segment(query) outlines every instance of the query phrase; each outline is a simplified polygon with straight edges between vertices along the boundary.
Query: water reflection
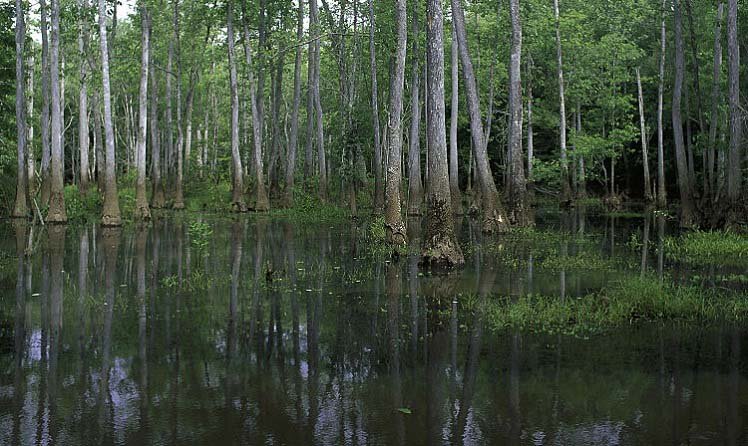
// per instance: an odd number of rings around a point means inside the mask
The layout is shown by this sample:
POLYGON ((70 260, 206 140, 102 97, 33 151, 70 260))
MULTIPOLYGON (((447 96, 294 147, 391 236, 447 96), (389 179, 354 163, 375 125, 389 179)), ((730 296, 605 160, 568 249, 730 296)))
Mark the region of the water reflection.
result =
MULTIPOLYGON (((498 293, 514 299, 536 291, 569 298, 600 286, 609 276, 563 266, 557 270, 544 267, 544 255, 525 245, 505 245, 527 261, 514 268, 497 261, 492 252, 481 248, 481 235, 469 218, 462 222, 464 240, 473 246, 466 270, 445 275, 422 275, 416 253, 394 261, 376 256, 359 238, 366 228, 306 226, 256 219, 206 220, 214 230, 204 246, 190 230, 190 221, 182 218, 155 221, 151 227, 109 229, 92 226, 35 228, 16 223, 3 250, 10 259, 1 308, 0 444, 410 444, 740 444, 745 438, 744 416, 748 399, 743 351, 745 332, 728 326, 704 329, 664 326, 643 327, 588 340, 490 330, 487 305, 498 293)), ((587 255, 592 245, 601 256, 629 257, 635 275, 648 273, 650 255, 656 247, 659 278, 679 271, 661 255, 667 222, 660 216, 633 224, 610 219, 594 220, 578 208, 555 223, 567 233, 601 236, 591 242, 565 237, 558 248, 564 257, 587 255), (628 249, 625 244, 636 232, 642 244, 628 249)), ((408 220, 408 236, 415 244, 420 237, 419 220, 408 220)))

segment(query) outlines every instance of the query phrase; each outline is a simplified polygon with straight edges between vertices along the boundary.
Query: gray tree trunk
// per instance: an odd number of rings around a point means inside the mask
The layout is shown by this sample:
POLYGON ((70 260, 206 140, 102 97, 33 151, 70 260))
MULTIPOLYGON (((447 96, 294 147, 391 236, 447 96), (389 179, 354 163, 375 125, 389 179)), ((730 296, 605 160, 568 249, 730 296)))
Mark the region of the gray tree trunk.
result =
POLYGON ((374 212, 378 214, 382 211, 384 204, 383 169, 383 159, 379 118, 377 73, 376 50, 374 38, 375 32, 375 19, 373 5, 373 0, 369 0, 369 13, 370 23, 369 32, 370 66, 372 93, 371 99, 373 128, 374 154, 373 166, 375 181, 374 204, 374 212))
POLYGON ((136 151, 137 169, 136 194, 136 203, 134 213, 135 220, 150 220, 150 211, 146 191, 146 150, 147 128, 148 112, 147 108, 148 94, 148 79, 150 55, 150 19, 149 14, 143 1, 140 6, 142 35, 141 40, 141 64, 140 75, 139 98, 138 130, 136 151))
POLYGON ((637 83, 638 97, 640 124, 640 130, 642 149, 642 158, 644 182, 644 197, 647 202, 652 202, 653 199, 648 159, 648 151, 646 125, 644 106, 644 100, 642 90, 640 71, 639 67, 635 68, 637 83))
POLYGON ((298 150, 299 113, 301 98, 301 75, 302 57, 301 42, 304 36, 304 2, 299 0, 297 11, 297 31, 296 36, 298 43, 296 48, 294 70, 294 91, 290 135, 285 173, 285 189, 283 197, 283 205, 290 208, 293 204, 295 181, 296 155, 298 150))
POLYGON ((63 167, 62 136, 63 128, 61 104, 60 77, 60 7, 59 0, 51 0, 51 36, 49 57, 50 61, 51 111, 51 144, 50 189, 49 205, 47 219, 48 223, 67 223, 67 218, 63 192, 63 167))
POLYGON ((41 201, 40 206, 45 206, 49 203, 50 189, 50 166, 51 162, 50 117, 51 100, 50 81, 50 70, 48 32, 47 26, 48 22, 46 0, 40 0, 40 22, 42 45, 41 72, 42 104, 40 116, 41 121, 40 126, 41 148, 42 153, 41 160, 41 201))
POLYGON ((321 105, 320 84, 320 47, 321 29, 319 19, 319 13, 317 0, 310 0, 310 29, 314 30, 314 36, 318 37, 314 41, 315 46, 313 63, 314 67, 314 73, 312 85, 314 100, 314 106, 316 122, 316 133, 318 156, 318 177, 319 175, 318 194, 319 198, 324 202, 327 198, 327 166, 325 150, 323 122, 323 110, 321 105))
POLYGON ((663 120, 664 108, 664 87, 666 48, 666 33, 665 10, 666 0, 662 0, 662 12, 661 25, 659 69, 658 88, 657 123, 658 145, 658 164, 657 193, 656 201, 659 208, 664 209, 667 205, 666 189, 665 185, 664 136, 663 120))
POLYGON ((566 202, 571 201, 571 189, 569 181, 569 172, 567 154, 567 128, 565 98, 565 84, 564 80, 562 48, 561 39, 559 1, 554 0, 554 9, 556 36, 557 58, 557 71, 559 90, 559 121, 560 143, 562 200, 566 202))
MULTIPOLYGON (((481 186, 481 192, 483 208, 483 216, 482 229, 484 233, 502 232, 508 230, 508 221, 504 212, 489 163, 487 152, 487 146, 484 139, 484 132, 476 81, 471 57, 468 48, 464 12, 461 5, 461 0, 452 0, 451 2, 454 22, 458 40, 460 57, 462 66, 464 84, 466 91, 474 155, 478 176, 481 186)), ((434 66, 430 63, 429 76, 431 70, 434 66)), ((429 121, 433 115, 429 112, 429 121)))
POLYGON ((177 67, 176 72, 176 120, 177 132, 176 155, 176 179, 173 209, 178 210, 184 209, 183 176, 184 172, 183 168, 184 164, 184 136, 182 118, 182 90, 180 32, 179 27, 179 0, 173 0, 173 23, 174 49, 177 67))
POLYGON ((239 146, 239 109, 238 86, 234 44, 233 11, 233 1, 229 0, 227 4, 227 27, 228 55, 230 78, 231 100, 231 138, 232 170, 233 181, 232 190, 232 208, 234 212, 247 212, 247 207, 244 198, 243 171, 239 146))
POLYGON ((16 24, 15 36, 16 52, 16 103, 17 145, 17 164, 16 195, 14 208, 12 214, 13 218, 27 218, 29 213, 27 169, 26 154, 27 150, 26 146, 27 142, 26 115, 24 69, 25 23, 22 0, 16 0, 15 4, 16 24))
POLYGON ((715 159, 717 132, 719 121, 720 91, 720 81, 722 66, 722 23, 724 15, 724 2, 720 0, 718 5, 714 39, 714 52, 713 73, 709 135, 707 162, 707 166, 705 170, 705 175, 707 179, 706 184, 705 197, 714 199, 716 190, 715 165, 715 159))
POLYGON ((450 62, 451 68, 451 103, 449 145, 449 174, 450 190, 452 211, 455 216, 463 214, 462 198, 459 186, 459 168, 457 135, 458 131, 459 105, 459 48, 454 22, 453 20, 452 27, 451 56, 450 62))
POLYGON ((426 225, 422 248, 422 261, 423 265, 451 266, 464 264, 464 258, 455 234, 454 219, 451 209, 451 201, 448 174, 448 158, 445 122, 445 108, 443 36, 443 16, 441 0, 427 0, 427 84, 428 88, 427 101, 427 136, 429 148, 429 176, 426 225))
POLYGON ((740 52, 738 40, 738 30, 737 26, 738 6, 737 0, 728 0, 727 25, 728 67, 728 91, 730 131, 727 182, 727 197, 732 207, 740 198, 742 179, 741 167, 742 163, 742 155, 740 146, 742 142, 742 125, 740 103, 740 84, 739 80, 740 62, 740 52))
POLYGON ((685 66, 682 30, 682 19, 680 3, 683 0, 674 0, 675 59, 675 81, 673 90, 672 115, 676 161, 681 202, 681 225, 688 227, 694 225, 694 217, 693 196, 688 168, 687 157, 685 150, 681 112, 681 104, 685 66))
POLYGON ((389 243, 399 246, 405 244, 407 240, 405 226, 402 219, 401 202, 401 186, 402 182, 401 161, 403 137, 402 126, 402 116, 407 40, 407 23, 406 0, 395 0, 395 19, 397 36, 394 73, 391 79, 388 130, 389 149, 385 197, 385 223, 389 243))
POLYGON ((411 38, 412 46, 412 70, 410 87, 411 95, 411 106, 412 114, 409 132, 408 167, 409 181, 409 192, 408 215, 421 215, 422 211, 423 197, 423 187, 421 171, 420 129, 421 113, 420 96, 420 52, 418 44, 419 38, 419 28, 417 7, 416 5, 412 11, 412 34, 411 38))
MULTIPOLYGON (((249 81, 250 99, 252 118, 253 142, 254 146, 252 164, 254 165, 252 170, 255 176, 254 181, 254 193, 250 200, 250 205, 255 211, 264 212, 269 210, 269 201, 266 189, 264 177, 263 154, 263 126, 261 112, 258 107, 258 103, 262 102, 262 92, 258 90, 258 86, 253 73, 253 64, 252 53, 249 38, 249 29, 246 5, 246 0, 242 0, 242 21, 244 33, 244 49, 249 81)), ((260 66, 259 71, 263 70, 260 66)))
MULTIPOLYGON (((533 118, 533 100, 532 77, 530 76, 527 85, 527 97, 528 95, 527 104, 527 182, 532 183, 532 176, 534 152, 534 141, 533 118)), ((533 63, 531 59, 528 65, 529 69, 528 72, 532 72, 533 63)))
MULTIPOLYGON (((150 61, 149 66, 150 98, 150 105, 149 109, 150 121, 151 159, 151 178, 152 188, 151 203, 150 207, 156 209, 162 209, 165 205, 165 195, 162 180, 161 153, 161 148, 158 121, 158 86, 152 52, 149 52, 150 61)), ((149 33, 153 34, 152 27, 149 27, 149 33)))
MULTIPOLYGON (((79 191, 82 195, 87 194, 90 180, 89 155, 89 141, 88 96, 88 61, 87 57, 89 34, 89 27, 82 12, 79 21, 79 28, 78 47, 80 58, 80 65, 79 69, 80 77, 79 104, 79 120, 78 134, 80 158, 80 168, 79 191)), ((82 11, 88 10, 88 0, 79 0, 78 4, 82 11)))
POLYGON ((520 6, 520 0, 510 0, 510 12, 512 31, 509 74, 509 131, 508 140, 510 159, 508 183, 509 187, 508 196, 510 220, 515 224, 521 226, 527 226, 532 224, 528 200, 522 145, 523 139, 523 108, 521 70, 522 36, 522 30, 520 6))

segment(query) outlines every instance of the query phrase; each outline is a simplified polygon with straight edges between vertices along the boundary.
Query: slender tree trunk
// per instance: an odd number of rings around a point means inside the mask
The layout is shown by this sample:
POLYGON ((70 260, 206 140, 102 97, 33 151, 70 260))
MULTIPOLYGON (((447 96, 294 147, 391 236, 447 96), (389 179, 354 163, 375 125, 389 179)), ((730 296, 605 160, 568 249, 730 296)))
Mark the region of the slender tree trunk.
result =
MULTIPOLYGON (((534 142, 533 119, 533 94, 532 77, 530 76, 527 83, 527 97, 528 95, 527 104, 527 182, 532 184, 533 159, 534 157, 534 142)), ((528 64, 528 73, 532 73, 533 65, 531 58, 528 64)))
POLYGON ((667 201, 665 183, 664 136, 663 113, 664 115, 664 87, 666 48, 666 33, 665 10, 666 0, 662 0, 662 16, 661 21, 660 52, 659 67, 658 90, 657 124, 658 142, 658 162, 657 193, 656 201, 659 208, 664 209, 667 205, 667 201))
POLYGON ((239 146, 239 108, 238 85, 234 46, 233 9, 233 1, 229 0, 227 4, 227 25, 228 55, 230 78, 231 100, 231 138, 232 170, 233 181, 232 192, 232 208, 234 212, 247 212, 247 207, 244 198, 243 171, 239 146))
MULTIPOLYGON (((263 154, 263 125, 261 112, 258 106, 262 101, 262 91, 258 90, 258 86, 252 73, 253 65, 252 53, 249 40, 249 29, 246 5, 246 0, 242 0, 242 21, 244 32, 244 48, 249 80, 250 100, 252 114, 253 138, 254 147, 252 165, 253 163, 254 183, 254 194, 250 200, 250 207, 259 212, 264 212, 269 210, 269 201, 266 189, 264 177, 263 154)), ((259 71, 264 69, 260 66, 259 71)))
POLYGON ((644 197, 647 202, 652 202, 653 198, 652 194, 651 183, 648 160, 648 154, 647 139, 646 124, 644 108, 644 100, 642 90, 640 71, 639 67, 635 68, 637 82, 638 98, 640 122, 640 129, 642 149, 642 158, 644 182, 644 197))
MULTIPOLYGON (((583 200, 587 198, 586 181, 586 174, 585 159, 583 155, 577 155, 578 163, 578 182, 577 199, 583 200)), ((582 133, 581 103, 577 102, 575 131, 578 136, 582 133)))
POLYGON ((522 31, 520 5, 520 0, 510 0, 510 10, 512 33, 509 75, 509 128, 508 143, 511 163, 509 167, 510 174, 508 183, 509 187, 508 199, 510 220, 515 224, 521 226, 527 226, 532 224, 529 206, 527 202, 527 189, 522 148, 523 114, 522 86, 521 75, 522 31))
POLYGON ((693 196, 688 168, 687 156, 685 151, 681 112, 681 105, 684 73, 685 67, 682 30, 681 0, 674 0, 674 6, 675 17, 674 21, 675 43, 675 82, 673 90, 672 115, 677 168, 681 202, 681 226, 692 226, 694 222, 693 196))
POLYGON ((295 180, 296 156, 298 148, 299 111, 301 99, 301 73, 302 59, 301 42, 304 36, 304 2, 301 0, 298 2, 297 15, 297 31, 296 36, 298 43, 295 51, 293 107, 292 111, 290 137, 286 162, 285 177, 285 189, 283 199, 283 206, 290 207, 293 205, 295 180))
POLYGON ((49 206, 47 221, 51 223, 66 223, 67 219, 63 193, 62 136, 63 127, 61 104, 59 50, 60 52, 60 7, 59 0, 51 0, 51 19, 50 66, 51 100, 51 161, 49 206))
POLYGON ((451 203, 448 174, 448 156, 446 139, 445 112, 443 35, 443 16, 441 0, 427 0, 427 83, 428 87, 427 102, 427 111, 428 117, 427 136, 429 148, 429 178, 427 204, 427 220, 422 249, 422 261, 423 265, 446 266, 463 265, 464 258, 455 234, 454 219, 451 209, 451 203))
POLYGON ((172 208, 176 210, 181 210, 185 208, 183 186, 184 162, 184 137, 182 117, 182 74, 179 20, 179 0, 173 0, 173 15, 174 49, 177 67, 176 72, 176 120, 177 132, 176 155, 176 179, 174 200, 172 208))
POLYGON ((376 55, 376 50, 374 38, 375 32, 375 18, 374 13, 373 0, 369 0, 369 13, 370 23, 369 32, 370 66, 372 93, 371 101, 372 109, 373 134, 374 146, 374 172, 375 182, 374 205, 374 212, 377 214, 381 212, 384 206, 383 168, 382 170, 383 161, 382 146, 380 139, 381 134, 380 131, 378 97, 377 66, 376 55))
MULTIPOLYGON (((83 15, 80 16, 79 27, 78 47, 80 58, 80 65, 79 69, 80 77, 79 104, 79 130, 78 134, 80 155, 80 168, 79 191, 82 195, 87 194, 90 180, 89 171, 89 136, 88 103, 88 61, 87 57, 89 34, 88 29, 88 24, 83 15)), ((78 0, 78 6, 84 11, 88 9, 88 0, 78 0)))
POLYGON ((164 158, 164 175, 166 178, 165 191, 170 197, 173 192, 174 180, 173 176, 174 156, 174 146, 175 148, 173 133, 172 85, 174 50, 173 38, 169 43, 168 47, 167 64, 165 80, 165 100, 166 104, 165 108, 166 132, 164 158))
POLYGON ((101 97, 98 92, 91 97, 92 102, 91 107, 93 111, 94 126, 94 130, 93 134, 94 138, 94 161, 96 168, 96 174, 97 188, 100 194, 104 195, 105 187, 105 160, 103 144, 103 119, 101 115, 101 97))
POLYGON ((556 35, 557 59, 557 72, 559 88, 559 119, 560 143, 562 200, 568 203, 571 199, 571 189, 569 181, 569 172, 567 156, 567 129, 565 99, 565 90, 564 75, 562 57, 562 50, 560 26, 560 21, 559 0, 554 0, 554 8, 556 35))
MULTIPOLYGON (((158 122, 158 85, 156 77, 155 65, 153 62, 153 53, 149 50, 149 55, 150 61, 149 66, 150 98, 150 105, 149 110, 150 120, 151 164, 152 194, 150 207, 154 209, 162 209, 165 205, 165 194, 162 179, 161 154, 161 144, 158 122)), ((153 32, 152 27, 149 26, 149 35, 153 32)))
MULTIPOLYGON (((464 84, 466 91, 473 147, 478 177, 480 181, 483 206, 483 216, 482 229, 484 233, 502 232, 508 230, 508 221, 504 212, 489 163, 487 152, 487 146, 484 139, 484 132, 476 81, 467 41, 464 12, 460 0, 451 0, 453 18, 458 40, 459 50, 462 67, 464 84)), ((429 77, 434 66, 430 63, 429 72, 429 77)), ((429 111, 429 120, 435 116, 429 111)), ((428 84, 430 89, 432 84, 428 84)))
POLYGON ((323 121, 323 110, 321 105, 320 84, 320 42, 321 30, 319 20, 319 13, 317 0, 310 0, 310 29, 314 29, 314 35, 318 37, 314 42, 315 47, 313 64, 314 64, 313 90, 314 96, 314 104, 316 123, 316 133, 318 156, 318 171, 319 175, 318 196, 322 201, 326 201, 327 197, 327 167, 325 151, 323 121))
MULTIPOLYGON (((28 134, 26 146, 27 176, 26 174, 27 186, 27 193, 29 198, 35 195, 37 180, 36 182, 35 157, 33 145, 34 137, 34 128, 33 124, 27 124, 33 122, 34 114, 34 94, 35 90, 34 75, 35 59, 33 53, 29 56, 28 67, 30 67, 28 74, 28 86, 25 92, 28 94, 27 105, 26 125, 28 134)), ((29 207, 31 203, 29 199, 29 207)), ((31 211, 34 212, 32 207, 31 211)))
POLYGON ((719 121, 720 91, 720 81, 722 66, 722 23, 724 15, 724 2, 720 0, 718 4, 714 40, 714 52, 713 75, 711 98, 711 105, 707 164, 705 171, 705 175, 707 179, 706 183, 705 198, 713 200, 716 196, 715 159, 717 132, 719 121))
POLYGON ((741 167, 743 158, 740 146, 742 142, 742 115, 740 101, 740 84, 739 80, 740 62, 740 52, 738 40, 737 18, 738 14, 738 0, 728 0, 727 25, 728 65, 728 90, 730 131, 727 182, 727 197, 733 209, 740 198, 742 179, 741 167))
POLYGON ((26 108, 26 99, 24 73, 25 20, 22 0, 16 0, 15 4, 16 24, 15 36, 16 50, 16 113, 17 135, 17 164, 16 195, 14 208, 12 214, 13 218, 27 218, 29 213, 27 169, 26 154, 27 150, 26 108))
POLYGON ((270 196, 277 197, 280 190, 280 186, 279 182, 281 170, 280 161, 282 154, 281 130, 283 123, 281 116, 281 103, 283 94, 282 90, 283 86, 283 76, 285 56, 285 52, 283 51, 277 57, 274 71, 271 74, 272 96, 272 115, 271 120, 272 142, 272 150, 269 157, 268 178, 269 182, 270 196))
POLYGON ((390 99, 388 129, 389 153, 388 160, 385 201, 386 199, 385 220, 388 241, 392 244, 398 246, 406 244, 406 229, 402 218, 401 205, 401 194, 402 174, 401 170, 402 138, 402 116, 407 40, 407 23, 406 0, 395 0, 395 17, 397 37, 394 72, 390 84, 390 99))
POLYGON ((463 214, 462 198, 459 186, 459 174, 458 145, 457 136, 458 130, 459 108, 459 47, 455 29, 454 20, 452 26, 451 57, 450 63, 451 67, 451 104, 449 143, 449 175, 450 191, 452 211, 455 216, 463 214))
POLYGON ((148 112, 147 108, 148 94, 148 79, 150 55, 150 17, 144 1, 140 6, 142 32, 141 43, 142 50, 140 75, 139 98, 138 132, 136 153, 137 165, 136 198, 136 202, 134 214, 135 219, 140 220, 150 220, 150 211, 146 193, 146 150, 147 128, 148 112))
POLYGON ((420 129, 421 113, 421 108, 419 95, 420 91, 420 66, 419 33, 418 10, 416 3, 412 11, 412 34, 411 38, 412 46, 412 71, 410 87, 411 95, 411 108, 412 114, 409 132, 408 169, 409 181, 409 190, 408 215, 421 215, 422 211, 423 197, 423 187, 421 171, 420 129))
POLYGON ((50 70, 49 52, 47 8, 45 0, 40 0, 40 23, 42 43, 41 74, 42 94, 41 123, 40 127, 41 145, 42 154, 41 159, 41 203, 38 204, 43 207, 49 204, 50 190, 51 143, 50 130, 50 113, 51 109, 50 70))

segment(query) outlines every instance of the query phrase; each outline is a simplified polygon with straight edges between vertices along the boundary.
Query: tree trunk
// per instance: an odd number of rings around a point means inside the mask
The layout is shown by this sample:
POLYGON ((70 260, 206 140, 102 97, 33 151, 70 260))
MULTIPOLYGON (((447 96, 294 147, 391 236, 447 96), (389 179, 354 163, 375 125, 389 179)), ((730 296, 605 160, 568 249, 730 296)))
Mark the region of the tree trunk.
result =
MULTIPOLYGON (((586 181, 586 174, 585 159, 583 155, 578 155, 578 182, 577 199, 583 200, 587 198, 586 181)), ((582 131, 581 104, 577 102, 575 131, 576 129, 576 135, 580 135, 582 131)))
POLYGON ((304 36, 304 13, 303 0, 298 2, 297 15, 297 31, 296 36, 298 43, 296 49, 294 71, 294 86, 293 107, 292 111, 290 137, 286 162, 285 177, 285 189, 283 197, 283 206, 290 207, 293 205, 295 180, 296 156, 298 148, 299 111, 301 98, 301 73, 302 59, 301 42, 304 36))
POLYGON ((411 38, 412 46, 412 73, 410 89, 411 93, 411 106, 412 114, 409 132, 408 167, 409 182, 409 192, 408 215, 421 215, 422 211, 423 197, 423 186, 421 172, 420 133, 421 109, 419 94, 420 92, 420 52, 418 44, 419 36, 418 9, 416 4, 412 11, 412 34, 411 38))
POLYGON ((51 162, 50 113, 51 104, 49 46, 47 24, 47 8, 45 0, 40 0, 40 23, 42 43, 41 74, 42 96, 42 105, 40 117, 41 121, 40 127, 41 145, 42 154, 41 159, 41 202, 39 206, 43 207, 49 204, 50 190, 50 166, 51 162))
POLYGON ((165 192, 171 196, 174 183, 173 179, 174 152, 172 94, 173 61, 174 57, 174 42, 170 39, 168 47, 167 64, 165 80, 165 98, 166 106, 165 110, 166 128, 166 136, 165 141, 166 145, 164 153, 164 174, 166 183, 164 186, 165 192))
POLYGON ((105 177, 104 173, 105 169, 105 160, 103 144, 103 119, 101 113, 101 97, 98 92, 91 97, 92 103, 91 107, 93 111, 94 127, 93 138, 94 136, 94 161, 96 168, 96 179, 98 192, 103 195, 105 191, 105 177))
POLYGON ((271 119, 272 139, 272 150, 269 159, 269 166, 268 171, 270 196, 274 197, 278 197, 280 189, 280 171, 282 167, 280 162, 282 155, 281 129, 283 125, 281 117, 281 105, 283 93, 283 72, 285 57, 285 50, 278 55, 276 62, 275 71, 271 73, 272 95, 272 115, 271 119))
MULTIPOLYGON (((165 194, 162 179, 161 154, 161 144, 158 122, 158 85, 156 77, 155 66, 153 62, 153 53, 149 50, 149 56, 150 60, 149 67, 149 80, 151 88, 150 95, 150 109, 149 107, 150 121, 151 159, 152 159, 151 170, 152 185, 151 208, 158 209, 162 209, 165 205, 165 194)), ((149 34, 152 34, 152 27, 149 26, 149 34)))
MULTIPOLYGON (((262 91, 257 89, 259 88, 252 72, 253 66, 252 54, 249 39, 249 29, 246 5, 246 0, 242 0, 242 21, 244 33, 244 48, 249 80, 250 98, 250 102, 252 114, 253 140, 254 146, 252 164, 253 164, 254 182, 254 195, 250 200, 250 207, 256 211, 261 212, 269 211, 269 201, 265 185, 263 159, 263 126, 261 112, 258 106, 262 101, 262 91)), ((263 67, 259 67, 259 71, 262 71, 263 67)))
POLYGON ((451 57, 451 104, 449 143, 449 175, 450 191, 452 211, 455 216, 463 214, 462 198, 459 186, 459 176, 458 143, 457 139, 459 112, 459 47, 455 29, 454 20, 452 26, 451 57))
POLYGON ((685 67, 682 30, 682 22, 680 4, 681 0, 674 0, 674 6, 675 17, 674 21, 675 41, 675 82, 673 90, 672 115, 676 161, 681 202, 681 225, 688 227, 694 225, 694 218, 693 197, 688 169, 687 156, 685 151, 681 112, 681 104, 684 73, 685 67))
POLYGON ((562 51, 560 27, 560 21, 559 0, 554 0, 554 7, 557 55, 557 72, 559 88, 559 116, 560 146, 562 201, 567 202, 571 201, 571 189, 569 181, 569 172, 567 156, 566 112, 565 101, 565 88, 562 58, 562 51))
MULTIPOLYGON (((35 90, 34 75, 35 59, 32 52, 26 65, 30 68, 28 74, 28 85, 26 91, 28 95, 26 120, 27 134, 26 152, 27 170, 26 178, 27 182, 27 193, 29 198, 35 196, 37 181, 36 182, 35 157, 33 145, 34 137, 34 125, 27 122, 33 122, 34 112, 34 94, 35 90)), ((32 204, 29 199, 29 206, 32 204)))
POLYGON ((148 80, 150 53, 150 17, 143 1, 140 7, 141 9, 141 26, 142 30, 141 45, 142 49, 140 75, 139 98, 138 132, 136 154, 137 166, 136 199, 134 214, 135 220, 150 220, 150 211, 146 194, 146 148, 148 112, 147 108, 148 94, 148 80))
POLYGON ((382 155, 382 145, 380 139, 380 130, 378 100, 377 66, 376 57, 376 49, 374 40, 375 28, 375 19, 373 5, 373 0, 369 0, 369 6, 370 26, 369 30, 370 64, 372 91, 371 103, 372 107, 373 132, 374 148, 374 172, 375 182, 374 205, 374 214, 380 214, 384 205, 383 173, 382 168, 383 164, 382 155))
POLYGON ((730 131, 727 182, 727 196, 732 208, 740 198, 742 178, 741 168, 742 164, 742 155, 740 147, 742 140, 742 127, 740 103, 740 85, 739 81, 740 59, 737 24, 738 8, 737 0, 728 0, 727 25, 728 65, 728 90, 730 131))
POLYGON ((662 0, 662 14, 661 25, 660 50, 658 88, 657 128, 658 138, 658 180, 656 199, 658 208, 663 209, 667 206, 666 190, 665 185, 664 134, 663 122, 664 106, 664 87, 666 48, 666 33, 665 10, 666 0, 662 0))
MULTIPOLYGON (((483 216, 482 229, 484 233, 503 232, 508 229, 508 222, 501 203, 499 194, 494 181, 488 158, 481 115, 479 98, 473 66, 468 47, 465 26, 464 12, 461 5, 461 0, 452 0, 451 2, 454 22, 458 40, 460 59, 462 64, 464 85, 466 90, 468 107, 470 118, 471 135, 473 142, 473 152, 475 157, 478 176, 480 182, 483 207, 483 216)), ((430 63, 429 76, 433 75, 431 71, 434 65, 430 63)), ((429 121, 435 115, 429 112, 429 121)), ((428 84, 430 88, 434 84, 428 84)), ((431 92, 428 97, 432 97, 431 92)), ((432 126, 431 121, 428 126, 432 126)))
POLYGON ((637 82, 638 98, 640 122, 640 127, 642 150, 642 158, 644 182, 644 197, 647 202, 652 202, 653 200, 648 160, 647 134, 644 107, 644 103, 640 73, 640 69, 638 67, 635 69, 637 82))
POLYGON ((22 0, 16 0, 15 4, 16 24, 15 36, 16 50, 16 113, 17 135, 17 171, 15 204, 12 214, 13 218, 27 218, 29 213, 27 169, 26 154, 27 150, 26 146, 27 142, 25 90, 24 73, 25 20, 22 0))
MULTIPOLYGON (((534 141, 533 118, 533 99, 532 76, 530 76, 527 83, 527 94, 528 98, 527 103, 527 182, 532 184, 532 176, 534 152, 534 141)), ((533 65, 532 59, 529 60, 528 67, 528 74, 531 74, 533 65)))
POLYGON ((510 159, 509 172, 509 191, 508 196, 510 221, 519 226, 527 226, 532 224, 529 206, 527 202, 527 190, 522 147, 523 113, 522 87, 521 76, 522 30, 520 6, 519 0, 510 0, 510 11, 512 31, 509 78, 509 133, 508 138, 510 159))
POLYGON ((722 24, 724 13, 724 2, 720 0, 718 5, 714 39, 714 52, 713 75, 711 98, 711 106, 707 164, 705 171, 706 180, 705 197, 708 199, 714 199, 716 195, 715 160, 716 143, 719 120, 720 92, 720 79, 722 67, 722 24))
POLYGON ((451 209, 451 201, 448 174, 448 158, 446 138, 444 95, 443 13, 441 0, 427 0, 427 83, 428 87, 427 102, 427 113, 428 117, 427 136, 429 147, 429 179, 427 203, 427 219, 422 248, 422 264, 428 265, 449 267, 464 264, 464 258, 455 234, 454 219, 451 209))
POLYGON ((327 167, 325 151, 323 121, 323 112, 321 104, 320 85, 320 46, 321 30, 319 20, 319 14, 317 0, 310 0, 310 29, 314 29, 314 33, 317 37, 314 42, 315 47, 313 64, 314 66, 314 75, 312 84, 314 96, 314 104, 316 123, 316 134, 318 154, 318 171, 319 175, 318 196, 322 201, 326 201, 327 197, 327 167))
POLYGON ((60 46, 60 7, 59 0, 51 0, 51 23, 50 62, 51 106, 51 161, 49 206, 47 218, 48 223, 67 223, 67 218, 63 194, 62 137, 63 126, 62 117, 61 103, 59 54, 60 46))
POLYGON ((172 208, 176 210, 181 210, 185 208, 183 188, 184 144, 184 136, 182 118, 182 79, 180 38, 179 21, 179 0, 173 0, 173 19, 174 47, 177 67, 176 74, 176 118, 177 132, 176 155, 176 179, 174 200, 172 208))
POLYGON ((233 1, 229 0, 227 4, 227 26, 228 56, 230 76, 231 102, 231 138, 232 170, 233 181, 232 190, 232 208, 234 212, 247 212, 247 207, 244 198, 243 171, 239 146, 239 108, 238 85, 234 46, 233 11, 233 1))
POLYGON ((402 143, 402 117, 407 38, 407 23, 406 0, 396 0, 395 7, 395 17, 397 37, 394 72, 390 84, 390 97, 388 131, 389 152, 388 161, 385 198, 386 202, 385 217, 385 223, 387 230, 387 239, 392 245, 400 246, 406 243, 406 229, 402 219, 401 204, 401 190, 402 178, 401 165, 402 143))
MULTIPOLYGON (((80 77, 79 104, 79 130, 78 134, 80 155, 80 168, 79 191, 82 195, 87 194, 90 180, 89 172, 89 131, 88 108, 88 61, 87 56, 89 35, 87 22, 82 13, 79 23, 78 47, 80 58, 80 65, 79 69, 80 77)), ((82 11, 88 10, 88 0, 79 0, 78 4, 82 11)))

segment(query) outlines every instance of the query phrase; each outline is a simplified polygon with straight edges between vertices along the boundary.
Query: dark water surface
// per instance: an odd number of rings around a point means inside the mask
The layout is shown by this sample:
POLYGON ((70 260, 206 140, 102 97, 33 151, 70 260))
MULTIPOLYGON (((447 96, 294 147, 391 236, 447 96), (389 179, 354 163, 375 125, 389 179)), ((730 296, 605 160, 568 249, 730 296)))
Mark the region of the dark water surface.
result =
MULTIPOLYGON (((0 445, 98 445, 121 444, 383 445, 504 444, 571 445, 747 444, 748 435, 747 331, 729 326, 706 328, 649 324, 587 338, 496 331, 470 303, 480 299, 538 293, 565 299, 592 292, 613 282, 647 273, 668 280, 715 286, 719 278, 746 272, 705 270, 671 263, 662 254, 662 239, 668 227, 664 220, 589 218, 583 215, 539 215, 539 228, 587 235, 534 250, 542 241, 484 241, 469 219, 460 221, 466 268, 446 276, 420 273, 415 255, 391 264, 369 246, 365 224, 312 225, 260 218, 231 219, 185 215, 160 221, 146 229, 105 230, 92 226, 45 229, 0 225, 0 445), (31 238, 32 256, 22 256, 31 238)), ((417 245, 418 224, 409 222, 409 237, 417 245)))

